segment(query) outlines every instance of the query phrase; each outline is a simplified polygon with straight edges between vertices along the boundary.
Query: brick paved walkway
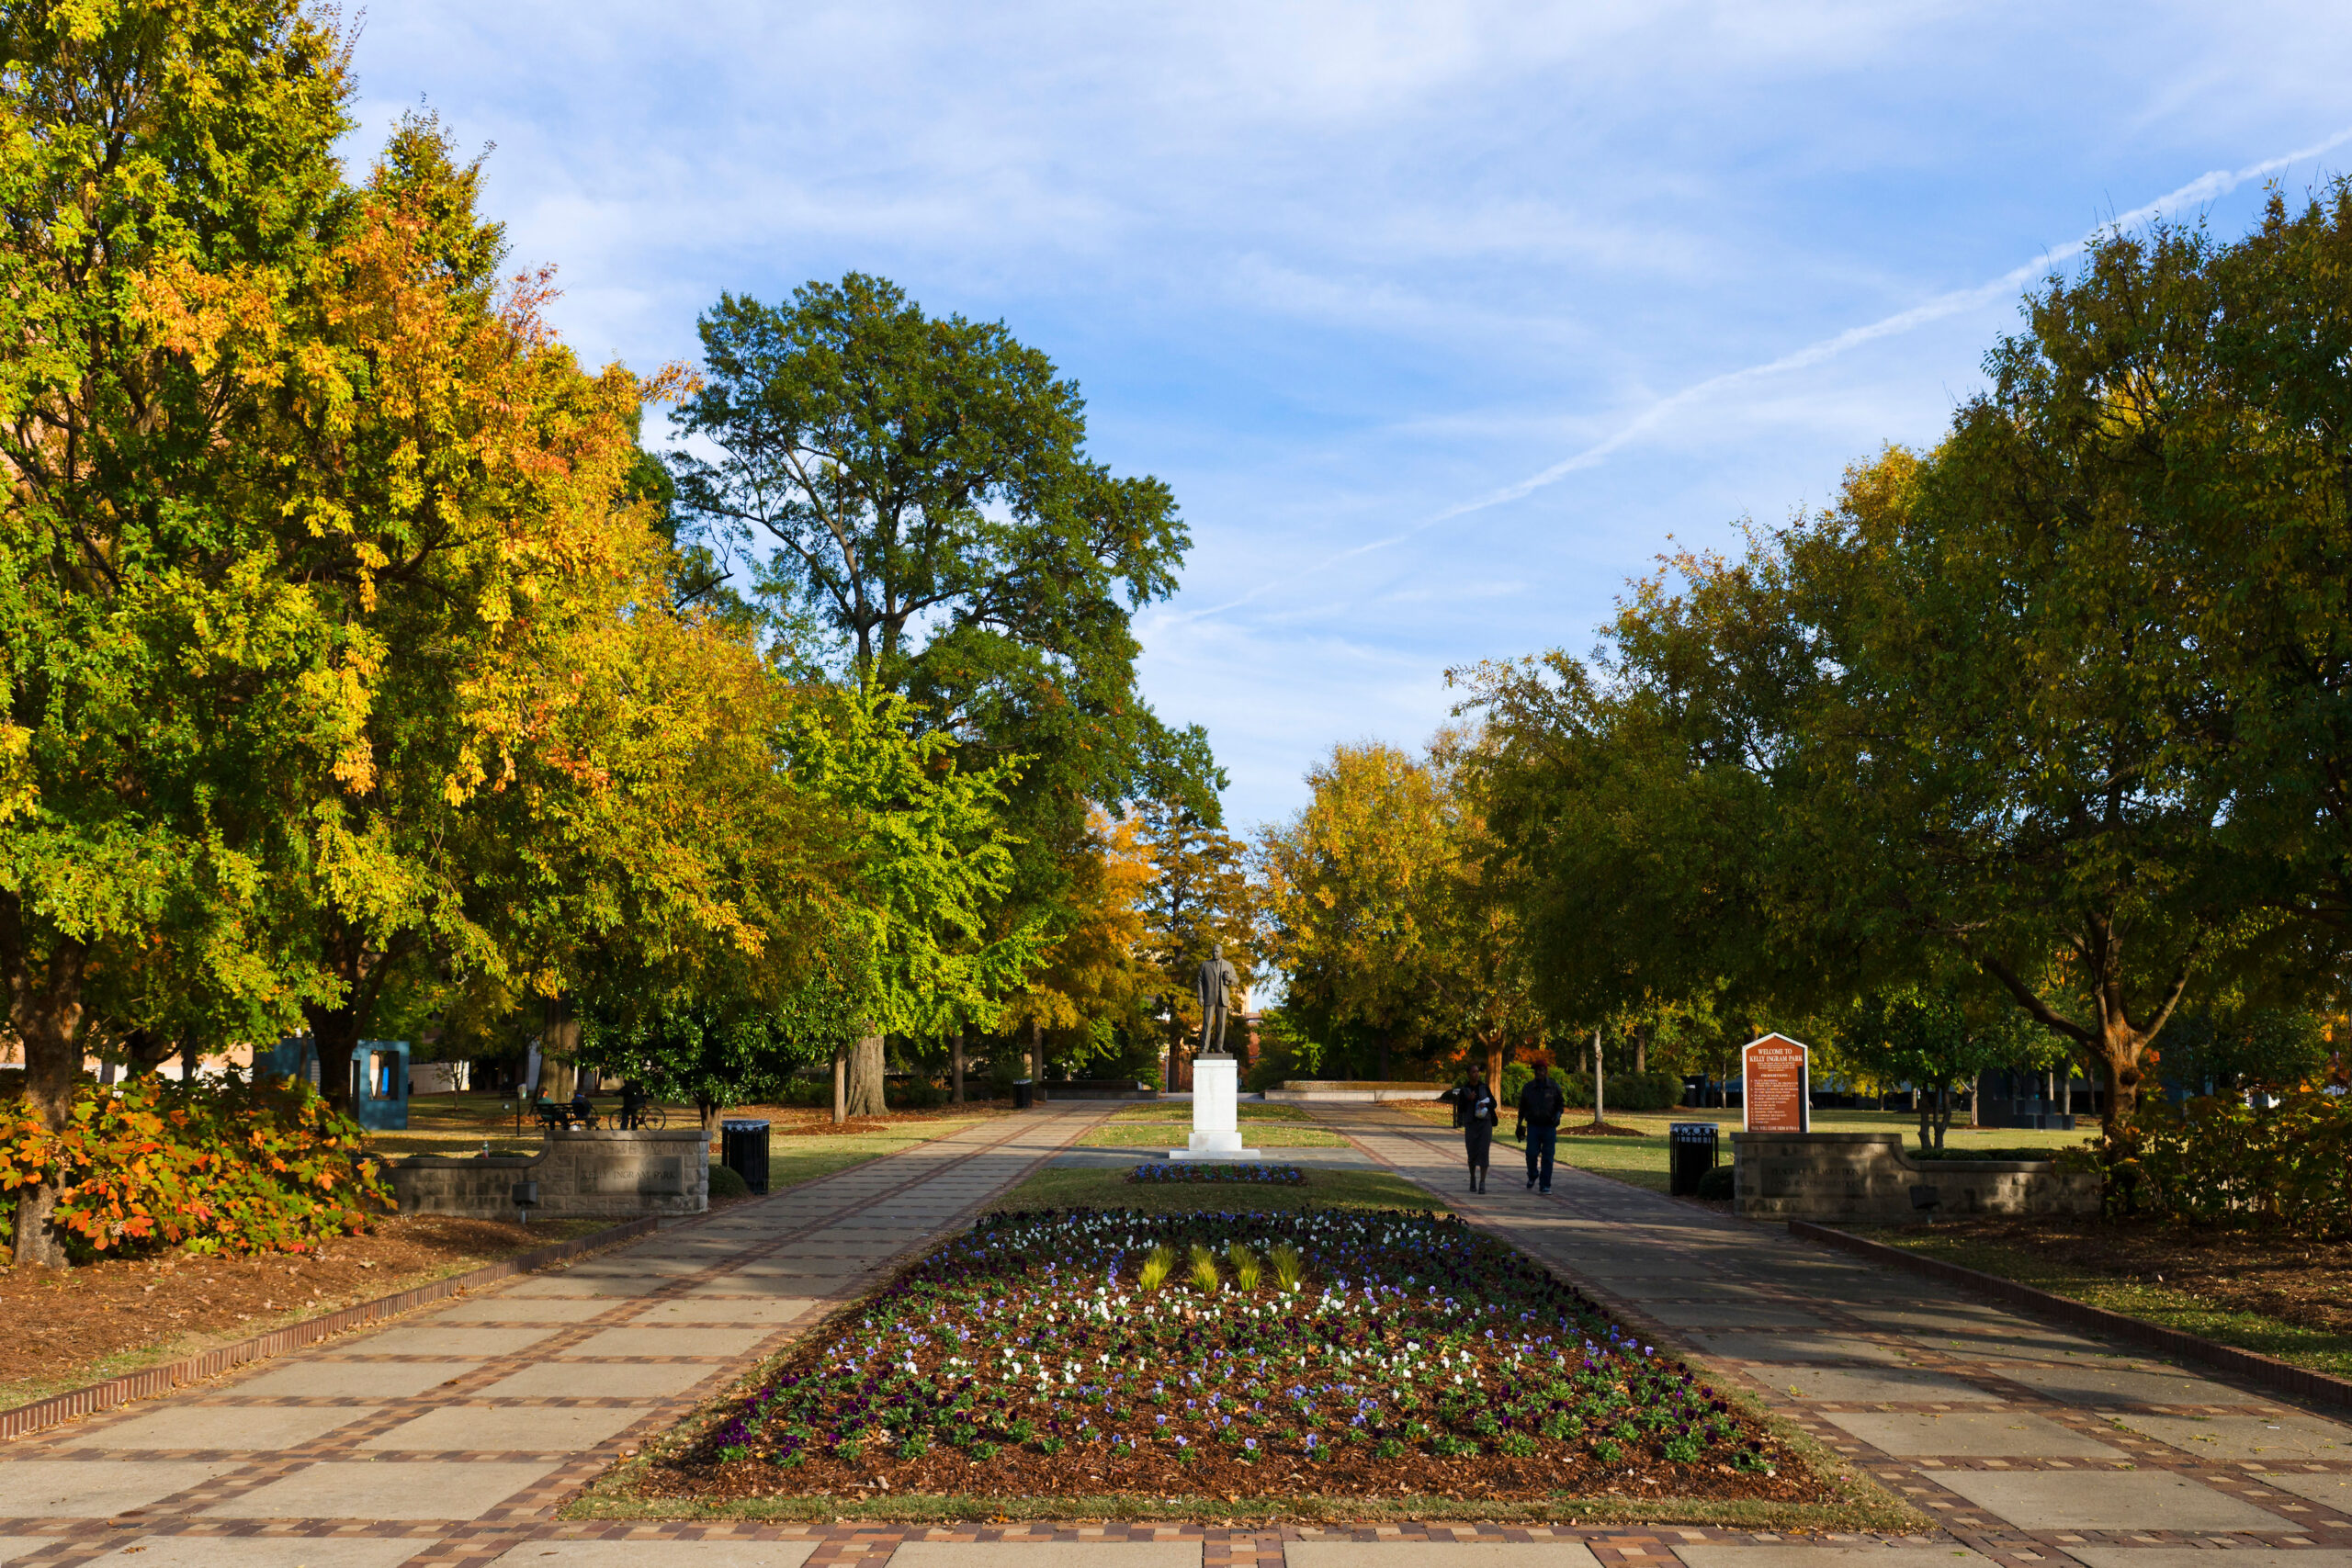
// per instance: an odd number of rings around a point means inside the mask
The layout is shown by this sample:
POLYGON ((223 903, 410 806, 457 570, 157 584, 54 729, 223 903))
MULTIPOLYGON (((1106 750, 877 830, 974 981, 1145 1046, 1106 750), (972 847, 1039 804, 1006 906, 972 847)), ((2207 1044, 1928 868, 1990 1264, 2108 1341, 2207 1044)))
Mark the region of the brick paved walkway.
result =
POLYGON ((1946 1526, 1908 1540, 1854 1536, 1798 1540, 1720 1529, 1406 1526, 1261 1529, 1148 1524, 921 1527, 556 1523, 558 1499, 896 1260, 956 1226, 973 1207, 1063 1148, 1105 1108, 1074 1106, 972 1129, 598 1258, 168 1399, 110 1413, 0 1450, 0 1564, 22 1568, 795 1568, 852 1563, 909 1568, 2196 1568, 2228 1550, 2233 1568, 2352 1568, 2352 1430, 2272 1400, 1714 1213, 1563 1168, 1548 1199, 1524 1190, 1505 1166, 1486 1197, 1463 1192, 1453 1139, 1375 1108, 1325 1117, 1363 1148, 1605 1298, 1633 1324, 1702 1355, 1946 1526))
MULTIPOLYGON (((1751 1224, 1561 1166, 1548 1197, 1526 1190, 1515 1150, 1499 1149, 1486 1195, 1468 1194, 1459 1138, 1396 1112, 1370 1110, 1322 1116, 1364 1149, 1563 1274, 1574 1276, 1630 1322, 1744 1381, 1783 1414, 1943 1525, 1951 1541, 1924 1537, 1919 1550, 1948 1562, 1956 1552, 1973 1552, 2023 1568, 2187 1568, 2188 1551, 2231 1551, 2237 1568, 2352 1568, 2352 1427, 2211 1375, 2050 1325, 1939 1284, 1792 1239, 1783 1229, 1751 1224)), ((1755 1544, 1680 1542, 1672 1529, 1657 1535, 1692 1568, 1783 1568, 1827 1559, 1817 1548, 1752 1556, 1755 1544)))
MULTIPOLYGON (((553 1506, 641 1438, 658 1431, 904 1256, 960 1227, 974 1209, 1058 1153, 1109 1108, 1078 1105, 993 1121, 659 1234, 642 1243, 256 1366, 211 1384, 84 1419, 0 1448, 0 1563, 24 1568, 120 1560, 119 1568, 374 1568, 506 1562, 508 1568, 661 1568, 664 1547, 617 1549, 613 1541, 536 1542, 554 1530, 553 1506)), ((812 1542, 698 1549, 681 1561, 729 1568, 803 1562, 812 1542)))

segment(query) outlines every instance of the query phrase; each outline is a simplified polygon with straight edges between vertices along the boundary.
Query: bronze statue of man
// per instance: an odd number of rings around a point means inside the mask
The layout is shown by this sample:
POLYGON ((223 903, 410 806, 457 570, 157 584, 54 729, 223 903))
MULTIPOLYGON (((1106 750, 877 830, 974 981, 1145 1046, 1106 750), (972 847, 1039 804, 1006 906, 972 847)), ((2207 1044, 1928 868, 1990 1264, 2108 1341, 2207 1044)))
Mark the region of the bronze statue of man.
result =
POLYGON ((1201 964, 1196 976, 1196 996, 1202 1017, 1201 1043, 1196 1055, 1223 1055, 1225 1029, 1232 993, 1238 984, 1238 976, 1233 965, 1223 958, 1221 944, 1213 947, 1212 956, 1201 964))

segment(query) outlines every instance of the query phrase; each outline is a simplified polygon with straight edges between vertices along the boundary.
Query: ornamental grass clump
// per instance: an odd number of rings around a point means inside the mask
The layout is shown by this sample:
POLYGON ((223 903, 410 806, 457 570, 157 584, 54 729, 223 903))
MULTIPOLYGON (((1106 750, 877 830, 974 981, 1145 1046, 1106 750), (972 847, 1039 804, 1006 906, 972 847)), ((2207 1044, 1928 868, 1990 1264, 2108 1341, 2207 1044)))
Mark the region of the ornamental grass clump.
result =
POLYGON ((1245 1292, 1256 1292, 1261 1283, 1263 1270, 1260 1258, 1243 1243, 1236 1241, 1229 1245, 1227 1256, 1236 1289, 1245 1292))
POLYGON ((1272 1269, 1278 1288, 1284 1293, 1295 1292, 1300 1287, 1304 1273, 1304 1260, 1295 1247, 1284 1242, 1276 1244, 1268 1250, 1267 1259, 1272 1269))
POLYGON ((884 1473, 893 1497, 1225 1497, 1299 1475, 1317 1496, 1460 1495, 1464 1501, 1627 1495, 1815 1501, 1821 1485, 1696 1373, 1636 1339, 1592 1302, 1516 1251, 1449 1215, 1360 1211, 1153 1213, 1086 1210, 990 1215, 795 1348, 757 1391, 735 1404, 696 1445, 652 1465, 643 1484, 651 1493, 708 1503, 761 1496, 836 1496, 871 1488, 884 1473))
POLYGON ((1214 1253, 1205 1244, 1194 1243, 1189 1251, 1189 1280, 1194 1287, 1205 1294, 1215 1294, 1220 1287, 1221 1281, 1214 1253))
POLYGON ((1153 1247, 1146 1256, 1137 1273, 1138 1285, 1147 1292, 1156 1292, 1160 1290, 1174 1270, 1177 1259, 1174 1250, 1164 1245, 1153 1247))

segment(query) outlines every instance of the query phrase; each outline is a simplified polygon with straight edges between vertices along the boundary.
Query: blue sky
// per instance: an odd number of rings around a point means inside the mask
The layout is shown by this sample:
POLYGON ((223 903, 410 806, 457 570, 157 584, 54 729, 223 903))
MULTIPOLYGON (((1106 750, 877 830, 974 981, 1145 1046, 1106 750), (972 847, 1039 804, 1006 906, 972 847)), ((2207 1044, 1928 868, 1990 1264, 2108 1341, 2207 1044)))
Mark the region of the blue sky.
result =
POLYGON ((1296 808, 1302 771, 1338 740, 1421 741, 1447 715, 1446 668, 1591 642, 1623 583, 1668 544, 1728 545, 1742 516, 1770 522, 1830 496, 1845 466, 1888 441, 1931 442, 1978 380, 1984 348, 2016 323, 2018 289, 2099 223, 2156 209, 2241 231, 2273 178, 2295 197, 2352 161, 2352 12, 2338 5, 1517 4, 937 4, 622 6, 590 0, 409 0, 368 13, 357 46, 364 142, 422 99, 469 146, 492 141, 487 196, 523 264, 556 263, 567 294, 553 314, 584 357, 647 367, 694 354, 694 321, 723 288, 778 299, 801 281, 869 270, 898 280, 931 310, 1001 320, 1083 384, 1098 457, 1171 483, 1195 538, 1180 596, 1140 615, 1146 694, 1170 721, 1204 723, 1233 777, 1227 813, 1240 828, 1296 808))

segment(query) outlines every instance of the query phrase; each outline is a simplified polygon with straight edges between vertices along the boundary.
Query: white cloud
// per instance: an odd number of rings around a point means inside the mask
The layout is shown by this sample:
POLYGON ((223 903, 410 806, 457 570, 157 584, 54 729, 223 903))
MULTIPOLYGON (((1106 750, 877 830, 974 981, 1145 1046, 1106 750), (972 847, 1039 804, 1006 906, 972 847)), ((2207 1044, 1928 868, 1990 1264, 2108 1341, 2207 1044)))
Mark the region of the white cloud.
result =
POLYGON ((487 190, 523 261, 560 263, 567 293, 555 314, 585 357, 648 364, 692 354, 694 316, 725 288, 772 297, 854 267, 894 276, 931 308, 1002 319, 1084 383, 1100 455, 1173 483, 1197 540, 1182 599, 1142 618, 1147 689, 1171 717, 1210 724, 1245 821, 1287 809, 1301 769, 1337 739, 1417 739, 1445 713, 1444 666, 1589 640, 1616 586, 1671 530, 1696 543, 1829 493, 1846 462, 1888 439, 1932 440, 2051 250, 2162 191, 2240 226, 2270 175, 2298 190, 2352 145, 2249 175, 2249 165, 2322 142, 2344 125, 2352 20, 2316 1, 2137 8, 1828 0, 1794 4, 1372 0, 769 4, 718 0, 691 13, 600 0, 412 1, 371 15, 360 43, 362 154, 394 114, 425 95, 465 145, 495 141, 487 190))

